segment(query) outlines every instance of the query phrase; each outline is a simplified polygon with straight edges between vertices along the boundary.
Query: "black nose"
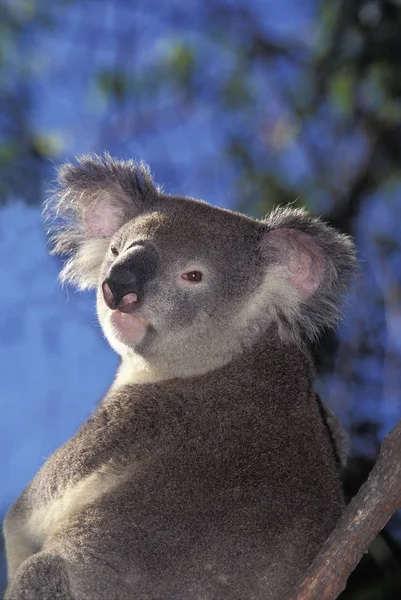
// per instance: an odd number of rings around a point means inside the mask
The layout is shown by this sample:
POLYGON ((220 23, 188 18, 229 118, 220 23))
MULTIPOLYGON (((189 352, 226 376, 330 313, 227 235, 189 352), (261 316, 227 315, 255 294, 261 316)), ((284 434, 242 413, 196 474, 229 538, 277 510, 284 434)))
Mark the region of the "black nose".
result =
POLYGON ((115 297, 118 295, 113 293, 110 286, 110 282, 105 280, 102 285, 103 298, 104 298, 106 304, 110 309, 114 310, 118 309, 120 312, 131 313, 135 311, 138 300, 138 295, 134 292, 130 292, 126 294, 122 297, 118 303, 116 302, 115 297))
POLYGON ((105 279, 102 284, 103 297, 106 304, 111 310, 119 310, 120 312, 131 313, 135 311, 139 302, 143 298, 145 286, 150 280, 154 278, 157 266, 157 253, 151 246, 135 245, 122 254, 112 265, 105 279))

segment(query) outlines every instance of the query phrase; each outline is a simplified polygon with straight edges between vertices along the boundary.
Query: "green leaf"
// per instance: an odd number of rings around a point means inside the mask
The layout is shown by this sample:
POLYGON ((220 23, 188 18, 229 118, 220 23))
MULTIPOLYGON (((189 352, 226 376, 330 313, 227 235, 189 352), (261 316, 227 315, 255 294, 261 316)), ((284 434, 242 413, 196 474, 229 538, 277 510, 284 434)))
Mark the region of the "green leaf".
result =
POLYGON ((331 78, 329 86, 329 92, 332 97, 332 101, 337 109, 346 116, 351 116, 354 105, 355 83, 355 75, 353 69, 347 67, 336 72, 331 78))
POLYGON ((97 85, 103 96, 109 99, 113 97, 120 101, 125 98, 129 89, 129 80, 126 74, 121 71, 101 71, 97 76, 97 85))
POLYGON ((192 82, 195 72, 195 56, 193 48, 189 45, 181 41, 179 41, 173 45, 167 57, 167 66, 169 69, 174 80, 181 85, 186 86, 192 82))
POLYGON ((51 132, 47 133, 43 133, 37 134, 31 139, 31 144, 35 151, 40 155, 45 157, 49 156, 53 156, 57 154, 61 151, 62 147, 62 142, 60 137, 56 133, 51 132))
POLYGON ((252 103, 252 96, 249 83, 243 70, 237 68, 232 72, 227 80, 223 84, 221 91, 221 99, 224 106, 229 109, 247 108, 252 103))

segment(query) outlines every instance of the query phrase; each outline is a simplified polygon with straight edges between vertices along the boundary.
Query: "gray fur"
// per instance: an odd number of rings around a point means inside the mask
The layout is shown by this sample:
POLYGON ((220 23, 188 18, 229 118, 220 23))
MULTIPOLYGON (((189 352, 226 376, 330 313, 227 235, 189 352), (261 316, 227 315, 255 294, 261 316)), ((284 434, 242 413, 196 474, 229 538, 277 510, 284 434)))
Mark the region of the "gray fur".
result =
POLYGON ((282 597, 302 574, 341 515, 343 501, 338 462, 339 427, 319 402, 313 390, 314 369, 303 340, 336 321, 343 294, 356 264, 350 240, 303 212, 282 208, 262 222, 188 198, 168 196, 153 184, 146 166, 89 156, 61 169, 60 185, 46 211, 56 216, 53 227, 54 252, 70 257, 65 278, 80 287, 97 287, 97 312, 106 337, 123 359, 116 380, 99 407, 69 442, 52 455, 11 509, 4 523, 10 580, 6 600, 132 600, 168 599, 175 600, 271 600, 282 597), (128 316, 120 331, 112 319, 120 315, 106 307, 101 290, 102 281, 114 281, 116 274, 127 273, 127 283, 138 296, 138 319, 128 316), (179 275, 198 269, 205 275, 200 283, 189 284, 179 275), (142 328, 139 336, 126 334, 133 322, 142 328), (151 274, 144 257, 151 257, 151 274))

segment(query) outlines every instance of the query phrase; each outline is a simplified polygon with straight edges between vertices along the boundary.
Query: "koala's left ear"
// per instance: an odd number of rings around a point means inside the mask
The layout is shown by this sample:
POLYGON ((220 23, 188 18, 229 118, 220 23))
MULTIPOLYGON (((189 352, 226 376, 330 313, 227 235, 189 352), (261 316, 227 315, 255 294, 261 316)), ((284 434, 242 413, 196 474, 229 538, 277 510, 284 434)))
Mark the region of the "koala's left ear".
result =
POLYGON ((58 182, 55 191, 45 206, 45 218, 50 224, 49 233, 51 234, 52 254, 65 255, 70 257, 60 275, 61 281, 75 284, 80 289, 96 287, 98 278, 98 273, 109 244, 110 238, 120 227, 141 212, 143 204, 149 202, 159 194, 159 190, 154 184, 148 168, 144 163, 137 164, 133 161, 116 161, 107 154, 101 157, 96 155, 85 155, 77 159, 75 164, 67 163, 58 169, 58 182))
POLYGON ((349 237, 338 232, 324 223, 320 219, 311 217, 302 209, 278 208, 263 221, 264 227, 261 237, 261 252, 267 266, 266 283, 268 291, 270 286, 271 296, 275 304, 276 318, 280 319, 280 314, 283 323, 311 338, 315 337, 322 327, 334 325, 338 319, 343 297, 356 271, 356 260, 354 246, 349 237))

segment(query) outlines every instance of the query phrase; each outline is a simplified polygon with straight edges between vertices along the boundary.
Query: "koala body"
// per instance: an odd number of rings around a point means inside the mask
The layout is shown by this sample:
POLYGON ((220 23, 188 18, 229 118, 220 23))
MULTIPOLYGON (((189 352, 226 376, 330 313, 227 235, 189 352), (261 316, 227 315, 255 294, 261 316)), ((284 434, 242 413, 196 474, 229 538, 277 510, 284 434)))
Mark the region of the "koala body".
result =
POLYGON ((262 222, 188 198, 168 196, 155 186, 145 166, 104 157, 85 157, 60 169, 60 185, 50 205, 55 217, 54 252, 70 255, 61 278, 83 288, 97 287, 97 313, 107 339, 121 357, 121 365, 110 391, 76 435, 50 457, 6 516, 5 531, 9 578, 6 600, 156 600, 280 599, 297 582, 334 526, 343 506, 338 459, 340 430, 313 392, 314 370, 304 340, 316 336, 322 326, 334 325, 342 296, 356 265, 351 241, 300 210, 282 209, 262 222))

